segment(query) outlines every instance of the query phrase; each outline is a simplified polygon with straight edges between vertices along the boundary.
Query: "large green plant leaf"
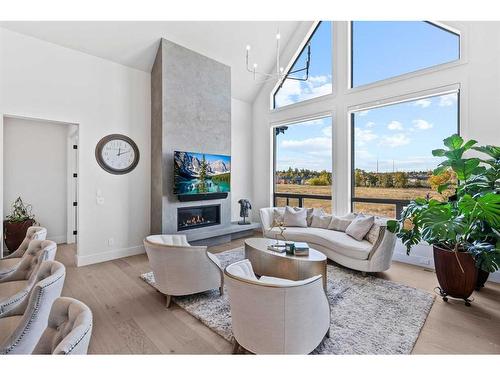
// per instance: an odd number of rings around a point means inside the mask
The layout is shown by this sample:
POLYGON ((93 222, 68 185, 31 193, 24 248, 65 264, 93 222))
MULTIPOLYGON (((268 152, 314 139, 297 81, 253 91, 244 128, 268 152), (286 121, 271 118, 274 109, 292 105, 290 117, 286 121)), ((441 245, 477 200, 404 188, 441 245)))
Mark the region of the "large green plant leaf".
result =
POLYGON ((475 150, 486 154, 490 156, 494 159, 500 159, 500 147, 498 146, 487 145, 485 146, 481 146, 471 147, 475 150))
POLYGON ((490 243, 477 242, 468 248, 468 252, 472 254, 475 259, 477 267, 487 272, 496 272, 500 267, 500 250, 490 243))
POLYGON ((480 160, 476 158, 469 159, 463 159, 455 160, 451 161, 451 166, 456 174, 458 179, 464 181, 470 178, 475 170, 478 166, 480 162, 480 160))
POLYGON ((435 244, 439 243, 448 242, 454 243, 460 235, 464 231, 465 227, 462 217, 458 216, 453 212, 450 204, 435 204, 429 206, 428 209, 421 212, 417 223, 422 227, 421 233, 424 240, 431 244, 435 244))
POLYGON ((474 219, 484 220, 493 228, 500 228, 500 194, 488 193, 484 195, 474 198, 467 193, 463 196, 458 204, 459 208, 465 215, 474 219))
POLYGON ((453 135, 443 140, 444 145, 448 147, 450 150, 454 150, 459 148, 462 146, 463 142, 463 138, 461 137, 457 134, 453 134, 453 135))

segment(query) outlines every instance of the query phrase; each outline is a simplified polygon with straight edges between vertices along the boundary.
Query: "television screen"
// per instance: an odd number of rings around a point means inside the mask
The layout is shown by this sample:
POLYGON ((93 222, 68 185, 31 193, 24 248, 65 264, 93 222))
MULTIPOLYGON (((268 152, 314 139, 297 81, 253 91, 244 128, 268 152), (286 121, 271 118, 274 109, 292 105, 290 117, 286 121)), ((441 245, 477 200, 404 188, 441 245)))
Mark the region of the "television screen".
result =
POLYGON ((174 151, 174 195, 200 194, 215 193, 225 193, 230 191, 230 180, 231 156, 178 151, 174 151))

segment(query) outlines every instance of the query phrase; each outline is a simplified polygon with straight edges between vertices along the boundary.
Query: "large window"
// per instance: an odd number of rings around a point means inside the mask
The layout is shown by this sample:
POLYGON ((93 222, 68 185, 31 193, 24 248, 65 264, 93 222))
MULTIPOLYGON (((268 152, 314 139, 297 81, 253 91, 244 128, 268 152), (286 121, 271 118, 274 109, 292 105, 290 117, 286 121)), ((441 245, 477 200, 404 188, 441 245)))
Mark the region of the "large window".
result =
POLYGON ((429 22, 411 21, 398 22, 394 21, 356 21, 351 23, 352 41, 352 87, 356 87, 441 64, 459 59, 460 51, 460 40, 459 35, 429 22))
POLYGON ((274 94, 274 108, 277 108, 332 93, 332 22, 323 21, 319 23, 316 29, 291 67, 288 71, 289 77, 283 81, 274 94), (310 46, 310 63, 308 76, 303 69, 306 65, 308 58, 308 46, 310 46))
POLYGON ((319 119, 274 128, 275 140, 275 169, 274 173, 275 189, 275 206, 282 206, 289 205, 293 206, 322 208, 327 212, 331 212, 332 176, 332 123, 331 116, 319 119))
POLYGON ((433 170, 442 159, 431 155, 432 150, 441 147, 443 139, 458 131, 458 92, 457 92, 365 110, 352 113, 353 154, 352 199, 354 212, 364 212, 394 218, 407 200, 425 196, 429 194, 437 197, 437 193, 430 188, 429 178, 433 170))

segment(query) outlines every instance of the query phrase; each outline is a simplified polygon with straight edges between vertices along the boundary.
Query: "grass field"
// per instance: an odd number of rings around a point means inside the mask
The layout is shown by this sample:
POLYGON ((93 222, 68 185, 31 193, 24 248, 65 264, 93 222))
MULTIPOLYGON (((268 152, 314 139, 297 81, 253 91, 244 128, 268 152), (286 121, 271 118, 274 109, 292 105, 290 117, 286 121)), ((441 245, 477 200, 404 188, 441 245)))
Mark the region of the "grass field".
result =
MULTIPOLYGON (((411 200, 417 197, 425 197, 428 192, 434 197, 438 198, 439 194, 427 188, 379 188, 355 187, 355 197, 395 199, 411 200)), ((277 184, 277 192, 283 192, 322 195, 332 195, 331 186, 313 186, 307 185, 277 184)), ((354 211, 359 212, 367 213, 375 215, 393 218, 395 217, 395 205, 390 205, 367 203, 354 203, 354 211)), ((322 208, 327 212, 331 212, 331 202, 327 200, 309 199, 304 199, 304 207, 322 208)), ((286 198, 278 198, 277 205, 282 206, 286 205, 286 198)), ((298 199, 290 199, 290 206, 298 206, 298 199)))

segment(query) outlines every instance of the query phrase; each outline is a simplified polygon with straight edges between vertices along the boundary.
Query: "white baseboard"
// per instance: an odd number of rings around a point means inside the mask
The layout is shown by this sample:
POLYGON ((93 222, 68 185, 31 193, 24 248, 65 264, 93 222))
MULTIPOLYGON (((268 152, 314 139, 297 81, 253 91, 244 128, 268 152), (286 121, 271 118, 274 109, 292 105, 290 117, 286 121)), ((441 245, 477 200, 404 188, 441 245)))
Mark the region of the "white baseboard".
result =
MULTIPOLYGON (((398 251, 396 250, 393 255, 393 260, 400 262, 419 266, 424 268, 435 269, 434 262, 432 257, 415 255, 411 254, 407 256, 405 252, 398 251)), ((500 283, 500 271, 490 274, 488 281, 491 282, 500 283)))
POLYGON ((66 243, 67 242, 67 238, 66 235, 60 235, 58 236, 54 236, 48 237, 45 239, 50 240, 56 242, 58 244, 66 243))
POLYGON ((143 245, 136 246, 127 248, 119 249, 87 255, 76 255, 76 263, 78 267, 112 260, 135 255, 141 254, 145 252, 145 250, 143 245))

